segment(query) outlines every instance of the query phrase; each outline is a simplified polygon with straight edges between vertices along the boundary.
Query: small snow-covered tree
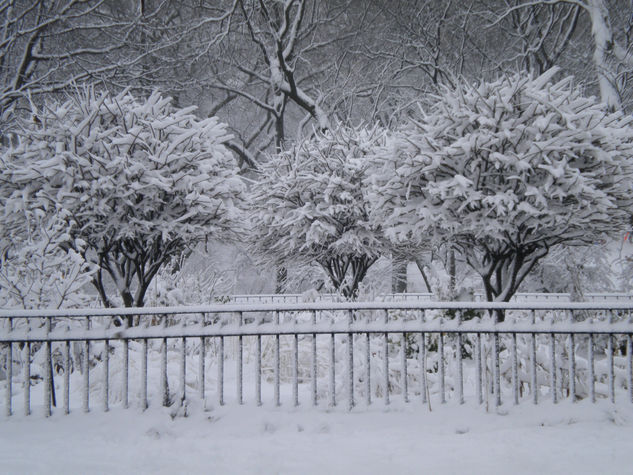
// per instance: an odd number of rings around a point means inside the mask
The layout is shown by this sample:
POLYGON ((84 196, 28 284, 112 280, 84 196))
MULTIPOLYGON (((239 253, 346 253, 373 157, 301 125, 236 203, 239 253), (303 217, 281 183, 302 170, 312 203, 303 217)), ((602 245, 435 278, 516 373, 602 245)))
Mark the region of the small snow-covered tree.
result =
POLYGON ((429 112, 394 134, 385 150, 381 171, 375 177, 378 217, 387 228, 386 232, 396 241, 419 240, 431 236, 456 247, 471 267, 481 276, 487 300, 508 301, 535 264, 556 244, 580 245, 594 243, 605 233, 621 230, 630 217, 632 201, 631 188, 633 177, 633 130, 630 119, 619 113, 609 113, 604 105, 583 95, 570 77, 552 84, 553 69, 538 77, 518 75, 476 85, 461 84, 454 89, 445 88, 429 112))
POLYGON ((48 215, 41 211, 30 212, 23 208, 19 223, 10 223, 5 220, 0 235, 0 308, 22 308, 27 309, 72 307, 88 305, 88 298, 85 292, 85 286, 89 284, 95 269, 80 256, 84 244, 78 239, 69 247, 72 238, 64 216, 57 213, 48 215))
POLYGON ((284 265, 318 263, 330 278, 334 288, 348 298, 353 298, 368 269, 386 249, 380 225, 370 221, 371 204, 368 199, 365 182, 370 164, 369 158, 384 139, 384 132, 376 128, 370 129, 340 128, 320 133, 273 157, 262 167, 259 178, 252 188, 251 196, 253 249, 264 262, 276 265, 284 265))
POLYGON ((5 211, 4 220, 16 220, 24 209, 34 213, 58 214, 65 219, 69 239, 59 246, 72 249, 98 268, 92 280, 105 306, 115 305, 109 294, 108 277, 112 280, 125 306, 142 306, 149 285, 161 266, 193 244, 209 237, 227 237, 231 232, 243 189, 233 157, 224 144, 230 138, 224 125, 215 118, 199 120, 192 114, 194 108, 176 109, 170 105, 171 99, 156 92, 144 100, 138 100, 127 92, 114 96, 87 87, 63 103, 50 102, 32 112, 32 119, 21 123, 18 143, 3 152, 0 163, 3 180, 1 198, 5 211))

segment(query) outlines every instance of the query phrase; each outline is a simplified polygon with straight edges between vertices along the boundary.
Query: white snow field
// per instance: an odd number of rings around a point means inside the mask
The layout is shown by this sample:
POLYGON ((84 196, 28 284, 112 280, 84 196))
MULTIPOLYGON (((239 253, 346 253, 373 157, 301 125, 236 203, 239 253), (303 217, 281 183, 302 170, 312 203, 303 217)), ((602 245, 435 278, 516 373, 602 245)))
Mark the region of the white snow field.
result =
POLYGON ((432 412, 417 401, 404 405, 395 400, 388 409, 379 403, 369 408, 356 408, 350 414, 342 408, 329 411, 325 408, 256 406, 252 404, 214 408, 189 407, 189 415, 172 417, 169 409, 151 407, 147 410, 114 408, 106 414, 97 409, 88 414, 77 411, 67 416, 59 412, 48 418, 42 417, 42 407, 34 407, 34 414, 28 417, 21 415, 0 418, 0 472, 7 474, 203 474, 356 474, 478 474, 512 473, 517 474, 589 474, 632 473, 631 451, 633 447, 633 405, 623 401, 616 406, 601 400, 597 404, 564 402, 556 405, 546 401, 536 406, 526 402, 517 407, 506 405, 496 413, 471 404, 460 406, 453 403, 432 406, 432 412))

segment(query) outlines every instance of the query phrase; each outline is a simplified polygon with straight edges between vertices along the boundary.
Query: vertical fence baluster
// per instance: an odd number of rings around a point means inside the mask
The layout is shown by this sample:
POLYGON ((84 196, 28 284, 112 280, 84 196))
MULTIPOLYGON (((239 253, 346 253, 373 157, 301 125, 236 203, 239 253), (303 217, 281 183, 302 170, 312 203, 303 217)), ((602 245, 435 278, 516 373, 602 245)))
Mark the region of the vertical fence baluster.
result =
MULTIPOLYGON (((576 402, 576 380, 575 382, 576 374, 575 351, 575 336, 572 332, 569 335, 569 347, 568 351, 569 355, 569 396, 572 402, 576 402)), ((569 310, 569 320, 573 325, 574 319, 573 310, 569 310)))
POLYGON ((594 353, 594 335, 589 333, 588 338, 588 378, 590 397, 591 402, 594 403, 596 402, 595 382, 595 376, 594 353))
POLYGON ((555 405, 557 402, 557 390, 556 386, 557 382, 556 371, 557 373, 556 356, 556 349, 555 334, 550 332, 550 389, 552 397, 552 401, 555 405))
MULTIPOLYGON (((7 379, 5 397, 5 412, 7 416, 12 416, 12 383, 13 363, 13 359, 12 342, 7 342, 6 365, 6 377, 7 379)), ((13 318, 8 318, 8 331, 12 333, 13 327, 13 318)))
POLYGON ((70 411, 69 399, 70 389, 70 374, 71 370, 70 351, 70 341, 66 340, 64 343, 63 360, 64 368, 63 391, 63 399, 64 413, 69 415, 70 411))
MULTIPOLYGON (((55 405, 54 390, 53 383, 52 352, 51 341, 47 340, 44 345, 45 357, 44 381, 45 387, 45 395, 46 399, 45 404, 45 416, 47 417, 52 414, 51 408, 51 404, 55 405)), ((51 317, 47 317, 45 320, 45 332, 48 337, 51 331, 51 317)))
MULTIPOLYGON (((355 404, 354 397, 354 348, 353 333, 349 332, 347 336, 348 336, 348 394, 348 410, 352 410, 355 404)), ((348 314, 348 325, 352 326, 353 320, 353 311, 349 309, 348 314)))
MULTIPOLYGON (((83 412, 89 412, 89 403, 90 365, 90 342, 87 340, 84 341, 83 376, 83 412)), ((85 317, 85 327, 86 331, 90 331, 90 317, 85 317)))
MULTIPOLYGON (((237 367, 237 396, 238 404, 241 405, 243 404, 243 336, 238 334, 238 344, 237 367)), ((242 312, 237 312, 237 321, 238 327, 242 328, 243 322, 243 316, 242 312)))
MULTIPOLYGON (((317 380, 318 374, 317 369, 317 342, 316 338, 317 334, 313 332, 312 337, 312 369, 311 373, 312 389, 312 402, 313 406, 317 406, 317 380)), ((312 310, 312 323, 315 328, 316 326, 316 311, 312 310)))
POLYGON ((501 400, 500 367, 500 335, 497 331, 493 335, 494 344, 493 342, 494 350, 494 382, 495 402, 495 406, 497 407, 501 406, 502 400, 501 400))
MULTIPOLYGON (((122 341, 122 388, 123 406, 126 410, 129 406, 129 341, 127 338, 122 341)), ((124 320, 127 322, 127 319, 124 320)))
POLYGON ((631 334, 626 335, 627 341, 627 383, 629 399, 632 404, 633 402, 633 342, 633 338, 631 334))
MULTIPOLYGON (((292 359, 292 379, 293 403, 295 407, 299 405, 298 386, 298 334, 295 333, 293 336, 292 359)), ((293 315, 293 321, 296 327, 296 312, 293 315)))
MULTIPOLYGON (((168 348, 168 342, 167 338, 163 338, 161 346, 161 375, 160 379, 161 391, 161 402, 163 407, 169 406, 170 400, 169 387, 167 370, 168 354, 167 356, 168 348)), ((166 315, 164 321, 166 322, 167 318, 166 315)))
POLYGON ((329 353, 330 353, 329 376, 329 404, 332 408, 336 406, 336 370, 335 366, 336 360, 335 333, 331 333, 329 353))
POLYGON ((182 405, 186 399, 186 338, 182 336, 180 343, 180 370, 179 374, 180 378, 180 401, 182 405))
MULTIPOLYGON (((615 401, 615 386, 614 363, 614 347, 613 342, 614 336, 611 332, 608 335, 608 345, 607 349, 608 355, 608 372, 609 398, 612 403, 616 402, 615 401)), ((613 311, 612 309, 609 313, 609 324, 612 324, 614 320, 613 311)))
POLYGON ((614 363, 613 350, 614 352, 613 343, 613 334, 609 333, 607 336, 608 340, 607 339, 608 373, 608 383, 609 399, 613 404, 615 401, 614 368, 614 363))
MULTIPOLYGON (((199 394, 200 399, 204 404, 205 394, 205 370, 206 348, 206 340, 204 336, 200 336, 200 345, 198 366, 199 394)), ((200 320, 200 324, 201 330, 204 330, 206 324, 205 319, 205 313, 201 313, 200 320)))
POLYGON ((141 409, 144 410, 148 408, 147 386, 148 380, 147 364, 148 352, 148 342, 147 338, 142 338, 141 369, 141 409))
MULTIPOLYGON (((421 400, 423 404, 428 403, 427 396, 428 391, 427 386, 427 376, 426 353, 426 335, 424 331, 419 334, 419 355, 418 353, 419 361, 420 372, 421 390, 421 400)), ((422 310, 420 314, 421 325, 424 326, 426 319, 426 311, 422 310)))
POLYGON ((474 350, 475 354, 476 384, 476 392, 478 404, 482 405, 484 400, 483 393, 483 384, 482 363, 481 340, 481 333, 476 333, 475 338, 475 346, 474 350))
MULTIPOLYGON (((384 360, 383 362, 384 364, 383 372, 384 370, 384 397, 385 405, 389 405, 390 401, 389 396, 389 355, 388 338, 388 334, 386 331, 384 334, 383 346, 384 360)), ((389 322, 389 315, 388 310, 385 309, 384 320, 386 326, 389 322)))
MULTIPOLYGON (((534 405, 538 404, 538 393, 539 393, 537 376, 536 343, 536 333, 531 333, 530 343, 531 343, 530 359, 531 365, 531 389, 533 401, 534 405)), ((536 315, 535 310, 531 310, 531 322, 534 327, 536 320, 536 315)))
POLYGON ((445 366, 444 343, 444 335, 441 331, 438 335, 439 339, 438 343, 439 359, 439 368, 440 388, 440 392, 441 404, 446 403, 445 378, 445 366))
MULTIPOLYGON (((457 382, 458 398, 459 404, 464 404, 464 396, 463 373, 462 348, 463 346, 463 336, 461 332, 459 332, 456 337, 457 343, 457 348, 456 352, 457 360, 457 382)), ((462 322, 462 316, 461 311, 457 310, 456 315, 459 326, 462 322)))
MULTIPOLYGON (((274 402, 275 406, 280 406, 281 402, 280 397, 280 335, 277 333, 274 338, 275 338, 274 345, 274 402)), ((280 318, 279 312, 275 310, 274 315, 274 322, 277 327, 277 330, 279 330, 280 318)))
POLYGON ((103 360, 103 379, 104 381, 102 398, 103 410, 106 413, 109 409, 109 341, 104 339, 103 360))
MULTIPOLYGON (((256 339, 256 404, 261 407, 262 403, 262 348, 261 344, 262 340, 262 336, 257 334, 256 339)), ((261 324, 261 318, 260 321, 261 324)))
POLYGON ((224 405, 224 335, 219 337, 218 360, 218 380, 217 385, 218 399, 218 403, 220 406, 224 405))
POLYGON ((408 379, 407 356, 407 334, 402 332, 401 342, 402 340, 401 348, 402 388, 403 401, 406 403, 409 401, 408 396, 408 379))
POLYGON ((511 354, 512 376, 513 395, 513 399, 514 405, 519 405, 519 391, 518 368, 517 345, 517 334, 512 332, 511 339, 511 354))
MULTIPOLYGON (((24 413, 27 417, 31 413, 30 406, 30 355, 31 343, 26 341, 24 345, 23 356, 23 379, 24 401, 24 413)), ((28 324, 30 325, 30 321, 28 324)))
POLYGON ((368 406, 371 405, 371 357, 370 338, 370 334, 366 332, 365 336, 366 350, 365 356, 366 364, 366 379, 365 383, 366 399, 366 403, 368 406))

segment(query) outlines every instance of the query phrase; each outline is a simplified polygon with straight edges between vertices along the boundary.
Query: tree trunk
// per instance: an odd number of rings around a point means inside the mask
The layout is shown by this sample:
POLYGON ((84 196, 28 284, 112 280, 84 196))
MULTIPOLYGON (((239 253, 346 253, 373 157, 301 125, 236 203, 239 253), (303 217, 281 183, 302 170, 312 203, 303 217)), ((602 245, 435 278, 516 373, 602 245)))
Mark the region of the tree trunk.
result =
POLYGON ((275 293, 277 294, 281 294, 285 292, 287 288, 287 267, 281 266, 277 268, 276 276, 276 280, 275 293))
POLYGON ((405 293, 407 290, 407 261, 406 257, 402 254, 394 252, 392 255, 392 281, 391 285, 392 293, 405 293))

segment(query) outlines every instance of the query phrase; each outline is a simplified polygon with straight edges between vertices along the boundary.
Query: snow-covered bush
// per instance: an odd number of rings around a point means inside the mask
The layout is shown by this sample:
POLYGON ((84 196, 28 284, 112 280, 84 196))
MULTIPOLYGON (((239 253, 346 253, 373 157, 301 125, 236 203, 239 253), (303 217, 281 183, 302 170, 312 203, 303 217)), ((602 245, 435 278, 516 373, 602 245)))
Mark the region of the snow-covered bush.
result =
POLYGON ((319 134, 270 159, 262 168, 259 180, 254 184, 250 198, 253 248, 263 261, 275 265, 284 265, 318 263, 330 278, 334 288, 346 297, 353 297, 368 269, 386 249, 380 224, 370 221, 371 203, 368 198, 365 183, 370 165, 369 157, 384 143, 384 132, 376 128, 370 130, 364 129, 340 128, 319 134))
POLYGON ((58 214, 30 213, 25 211, 19 222, 10 223, 5 221, 0 236, 0 308, 19 308, 28 309, 74 307, 88 305, 89 300, 84 291, 85 285, 89 283, 95 269, 81 257, 83 243, 75 241, 73 245, 65 250, 72 238, 63 215, 58 214))
POLYGON ((161 267, 189 246, 209 237, 229 237, 236 225, 236 216, 243 190, 232 155, 224 144, 230 138, 224 125, 215 118, 200 120, 193 115, 194 108, 176 109, 170 105, 171 99, 156 92, 141 101, 127 92, 115 96, 89 88, 80 91, 64 102, 50 102, 32 111, 32 120, 22 121, 17 144, 2 152, 0 167, 4 181, 0 198, 5 212, 2 220, 15 220, 25 213, 57 214, 65 220, 68 239, 60 247, 73 250, 98 268, 93 281, 105 306, 119 304, 107 293, 114 283, 124 306, 142 306, 148 286, 161 267))
POLYGON ((584 245, 599 241, 604 234, 622 230, 631 215, 633 167, 633 130, 630 117, 608 112, 596 99, 584 96, 570 77, 553 83, 554 69, 538 77, 516 75, 477 85, 461 84, 454 89, 445 88, 431 109, 390 137, 375 176, 375 219, 383 223, 387 235, 396 242, 418 241, 432 238, 456 247, 469 265, 481 276, 487 300, 508 301, 535 264, 556 244, 584 245))

